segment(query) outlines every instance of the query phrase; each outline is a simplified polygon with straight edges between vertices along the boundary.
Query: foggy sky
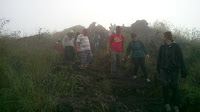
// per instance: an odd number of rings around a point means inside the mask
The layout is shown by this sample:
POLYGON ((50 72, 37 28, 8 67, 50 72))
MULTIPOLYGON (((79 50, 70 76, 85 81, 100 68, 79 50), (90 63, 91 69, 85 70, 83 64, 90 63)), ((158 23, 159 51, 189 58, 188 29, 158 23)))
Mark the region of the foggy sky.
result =
POLYGON ((5 32, 10 32, 18 30, 22 32, 22 36, 34 34, 39 30, 39 26, 45 30, 56 31, 61 31, 66 28, 76 25, 82 25, 87 27, 94 21, 102 25, 107 29, 111 23, 115 24, 120 25, 124 24, 125 26, 129 26, 137 20, 145 19, 148 22, 152 23, 157 20, 162 21, 164 20, 169 22, 169 24, 173 24, 176 27, 183 27, 191 29, 195 27, 200 29, 200 17, 199 13, 200 9, 200 0, 0 0, 0 18, 10 19, 10 23, 6 24, 4 28, 3 28, 5 32))

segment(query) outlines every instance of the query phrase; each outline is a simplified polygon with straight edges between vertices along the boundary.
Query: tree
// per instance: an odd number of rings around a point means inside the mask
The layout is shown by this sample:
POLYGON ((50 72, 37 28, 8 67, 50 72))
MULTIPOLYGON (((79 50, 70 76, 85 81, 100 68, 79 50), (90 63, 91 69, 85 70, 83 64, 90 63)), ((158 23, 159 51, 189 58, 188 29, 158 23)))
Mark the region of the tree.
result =
POLYGON ((138 34, 148 34, 151 30, 149 26, 148 27, 148 22, 145 20, 137 20, 136 22, 131 25, 131 29, 133 33, 134 32, 138 34))

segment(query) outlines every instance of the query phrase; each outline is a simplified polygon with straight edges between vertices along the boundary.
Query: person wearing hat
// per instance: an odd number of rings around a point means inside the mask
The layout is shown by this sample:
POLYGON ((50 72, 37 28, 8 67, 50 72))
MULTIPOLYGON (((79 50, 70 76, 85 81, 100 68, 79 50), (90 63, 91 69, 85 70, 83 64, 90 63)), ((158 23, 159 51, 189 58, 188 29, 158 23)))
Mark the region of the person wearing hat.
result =
POLYGON ((167 112, 171 112, 171 106, 173 106, 175 111, 175 112, 179 112, 178 104, 179 100, 178 88, 179 70, 181 70, 181 72, 182 78, 186 78, 187 74, 187 73, 183 57, 182 51, 179 45, 173 40, 172 33, 169 31, 168 31, 163 34, 162 40, 164 43, 160 48, 159 50, 157 64, 157 69, 160 76, 163 89, 163 94, 164 102, 166 109, 167 112), (169 87, 172 91, 172 96, 171 98, 172 102, 170 107, 170 105, 169 90, 168 92, 169 87))
POLYGON ((67 62, 71 61, 74 61, 76 56, 75 45, 74 31, 72 30, 71 30, 66 34, 68 35, 65 35, 62 41, 62 43, 64 50, 64 61, 69 61, 67 62))

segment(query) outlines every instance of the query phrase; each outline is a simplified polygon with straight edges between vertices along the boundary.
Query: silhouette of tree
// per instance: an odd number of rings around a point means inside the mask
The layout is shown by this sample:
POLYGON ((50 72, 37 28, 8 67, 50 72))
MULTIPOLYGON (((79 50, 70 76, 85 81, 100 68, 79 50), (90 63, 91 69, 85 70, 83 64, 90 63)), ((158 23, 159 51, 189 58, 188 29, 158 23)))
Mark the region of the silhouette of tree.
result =
POLYGON ((146 34, 150 33, 151 30, 149 26, 148 27, 148 22, 145 20, 137 20, 136 22, 131 25, 131 29, 133 33, 134 32, 138 34, 142 34, 146 35, 146 34))

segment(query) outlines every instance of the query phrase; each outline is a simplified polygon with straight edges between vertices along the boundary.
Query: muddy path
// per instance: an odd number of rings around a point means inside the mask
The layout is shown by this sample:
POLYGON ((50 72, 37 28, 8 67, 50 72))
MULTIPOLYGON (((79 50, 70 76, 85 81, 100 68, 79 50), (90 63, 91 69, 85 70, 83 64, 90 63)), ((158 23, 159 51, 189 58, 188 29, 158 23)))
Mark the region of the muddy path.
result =
MULTIPOLYGON (((157 81, 152 80, 152 82, 151 83, 147 83, 145 79, 139 76, 137 80, 133 80, 131 75, 127 75, 119 78, 109 76, 109 71, 104 71, 97 69, 95 69, 96 67, 82 70, 77 67, 79 66, 73 66, 70 68, 77 69, 72 73, 77 74, 77 77, 81 76, 80 80, 84 81, 83 79, 84 77, 88 77, 88 83, 82 85, 86 86, 85 85, 89 86, 90 90, 95 88, 95 89, 102 85, 96 85, 100 82, 101 82, 106 80, 111 88, 111 93, 103 92, 105 93, 101 94, 106 96, 102 96, 102 100, 107 102, 108 108, 116 108, 115 111, 118 109, 126 107, 126 109, 122 109, 126 112, 163 112, 163 107, 161 95, 162 95, 159 87, 157 83, 157 81), (113 96, 117 103, 113 103, 113 101, 106 101, 107 100, 111 99, 113 96), (118 102, 120 102, 119 106, 114 104, 118 104, 118 102), (107 96, 108 98, 104 97, 107 96), (110 105, 111 107, 108 106, 110 105)), ((90 94, 89 89, 87 94, 86 90, 81 90, 81 92, 77 92, 76 97, 72 98, 68 96, 60 100, 67 101, 72 105, 73 110, 79 110, 81 111, 74 111, 77 112, 81 112, 82 108, 86 108, 84 106, 80 107, 76 105, 77 107, 74 106, 74 104, 78 104, 78 101, 90 101, 93 97, 94 101, 97 100, 99 101, 99 99, 95 99, 97 97, 93 95, 95 94, 90 94), (79 94, 82 93, 84 94, 79 94)), ((56 68, 59 71, 63 71, 67 73, 72 70, 64 68, 67 67, 62 65, 56 68)), ((121 110, 118 112, 122 112, 121 110)), ((66 104, 68 103, 63 103, 66 104)))
POLYGON ((162 99, 158 97, 158 96, 160 92, 154 82, 148 83, 142 78, 138 78, 134 80, 130 77, 123 77, 119 78, 114 78, 109 80, 112 82, 113 92, 114 96, 129 108, 130 112, 162 112, 163 110, 162 99), (155 92, 155 91, 157 91, 159 92, 155 92))

